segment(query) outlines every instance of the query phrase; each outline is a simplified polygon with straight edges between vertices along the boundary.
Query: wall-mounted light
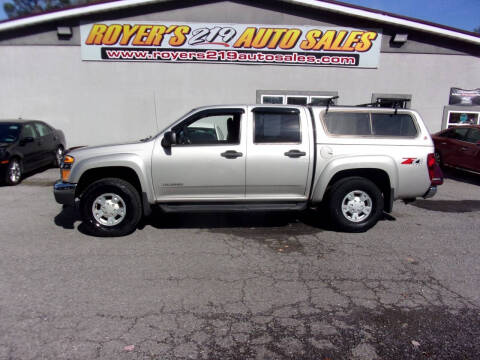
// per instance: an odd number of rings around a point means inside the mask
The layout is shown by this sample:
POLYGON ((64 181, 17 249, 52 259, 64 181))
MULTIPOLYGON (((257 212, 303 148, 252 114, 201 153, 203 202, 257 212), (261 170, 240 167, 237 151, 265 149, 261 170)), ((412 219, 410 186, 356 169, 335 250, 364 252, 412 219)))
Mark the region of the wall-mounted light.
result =
POLYGON ((395 34, 395 35, 392 40, 392 42, 400 45, 406 43, 408 39, 408 34, 395 34))
POLYGON ((60 39, 68 39, 72 37, 72 28, 69 26, 58 26, 57 29, 57 34, 60 39))

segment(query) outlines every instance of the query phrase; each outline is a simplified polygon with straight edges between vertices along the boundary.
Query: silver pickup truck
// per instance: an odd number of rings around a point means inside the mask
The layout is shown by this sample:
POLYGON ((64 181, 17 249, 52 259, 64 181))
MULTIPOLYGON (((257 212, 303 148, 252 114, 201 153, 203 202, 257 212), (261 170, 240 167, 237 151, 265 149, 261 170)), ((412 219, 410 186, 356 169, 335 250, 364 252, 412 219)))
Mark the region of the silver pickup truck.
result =
POLYGON ((434 147, 430 136, 418 113, 410 110, 369 107, 271 105, 204 106, 191 111, 156 136, 136 143, 82 148, 65 154, 61 167, 61 179, 53 186, 57 203, 74 205, 78 201, 84 223, 91 234, 102 236, 121 236, 134 231, 142 216, 149 216, 154 205, 166 212, 286 211, 325 207, 337 229, 350 232, 365 232, 380 219, 384 212, 391 212, 394 200, 434 196, 437 185, 443 184, 443 176, 434 158, 434 147))

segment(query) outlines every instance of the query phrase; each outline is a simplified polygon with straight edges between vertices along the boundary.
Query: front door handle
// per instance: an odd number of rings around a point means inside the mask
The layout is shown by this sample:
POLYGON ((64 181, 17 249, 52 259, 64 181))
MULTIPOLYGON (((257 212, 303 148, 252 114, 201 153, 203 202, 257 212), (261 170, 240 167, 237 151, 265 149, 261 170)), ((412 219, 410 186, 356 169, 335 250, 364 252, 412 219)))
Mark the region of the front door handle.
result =
POLYGON ((307 153, 299 150, 291 150, 289 151, 284 153, 284 155, 292 158, 296 158, 307 155, 305 154, 307 153))
POLYGON ((469 149, 465 147, 461 147, 463 148, 460 148, 460 151, 464 152, 462 151, 466 151, 469 149))
POLYGON ((243 156, 243 154, 242 152, 238 152, 233 150, 229 150, 222 153, 221 152, 221 156, 226 158, 229 159, 235 159, 235 158, 243 156))

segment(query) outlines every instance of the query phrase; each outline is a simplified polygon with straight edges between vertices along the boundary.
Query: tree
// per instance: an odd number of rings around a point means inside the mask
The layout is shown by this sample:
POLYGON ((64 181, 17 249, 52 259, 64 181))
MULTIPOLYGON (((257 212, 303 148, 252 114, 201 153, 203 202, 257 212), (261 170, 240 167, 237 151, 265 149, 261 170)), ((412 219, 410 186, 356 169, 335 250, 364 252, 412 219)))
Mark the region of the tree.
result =
POLYGON ((97 0, 11 0, 4 4, 4 10, 7 15, 10 19, 19 17, 31 14, 35 14, 50 10, 59 9, 75 5, 79 5, 92 2, 99 1, 97 0))

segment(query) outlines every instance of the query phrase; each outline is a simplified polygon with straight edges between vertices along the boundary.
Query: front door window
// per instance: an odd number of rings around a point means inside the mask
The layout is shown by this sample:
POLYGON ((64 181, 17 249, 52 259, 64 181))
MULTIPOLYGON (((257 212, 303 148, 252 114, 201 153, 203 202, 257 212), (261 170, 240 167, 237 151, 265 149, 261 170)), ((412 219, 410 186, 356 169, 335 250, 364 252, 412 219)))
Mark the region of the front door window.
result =
POLYGON ((180 126, 176 131, 177 144, 184 145, 214 145, 235 144, 239 144, 240 128, 240 113, 229 113, 227 114, 216 114, 206 115, 190 123, 188 122, 180 126))

